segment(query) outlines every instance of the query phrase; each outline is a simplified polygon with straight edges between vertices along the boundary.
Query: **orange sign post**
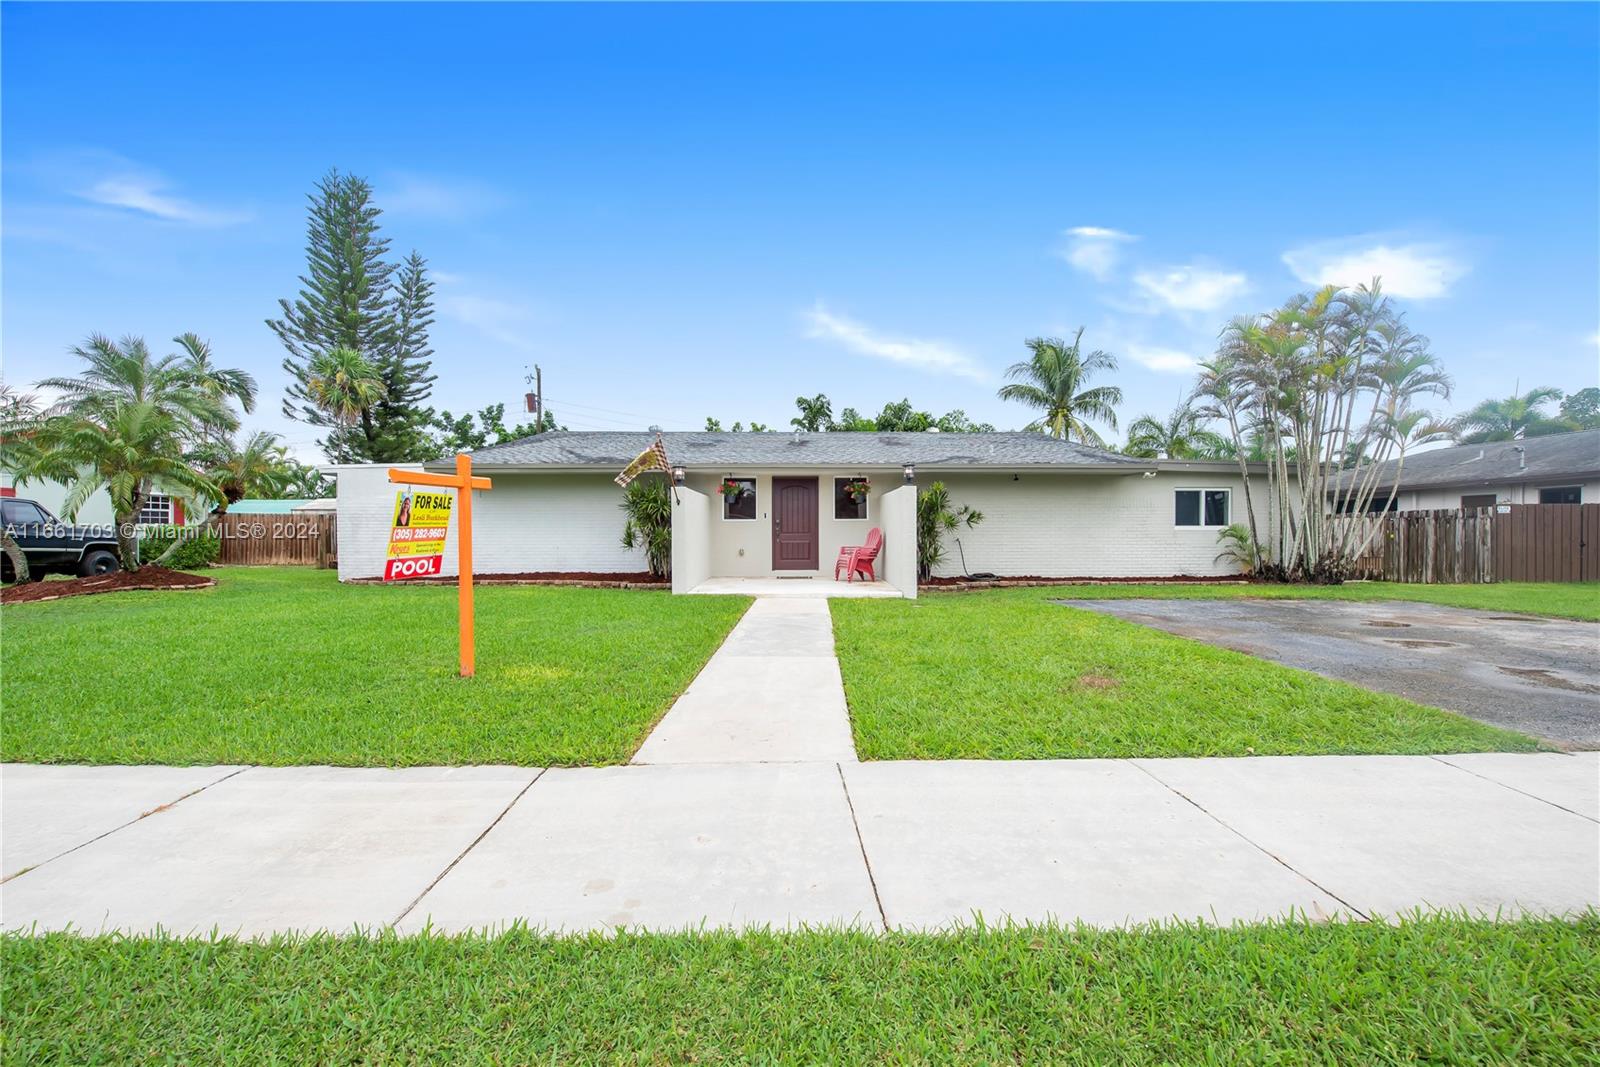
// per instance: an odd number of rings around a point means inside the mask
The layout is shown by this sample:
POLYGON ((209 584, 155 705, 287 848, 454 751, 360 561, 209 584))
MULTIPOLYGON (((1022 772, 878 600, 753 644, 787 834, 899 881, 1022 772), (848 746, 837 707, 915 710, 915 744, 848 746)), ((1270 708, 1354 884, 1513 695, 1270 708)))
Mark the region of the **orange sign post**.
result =
POLYGON ((389 482, 457 489, 458 493, 460 522, 458 528, 458 587, 460 676, 472 678, 475 668, 475 659, 472 546, 472 489, 490 490, 493 486, 489 478, 472 476, 470 456, 459 453, 456 458, 456 473, 452 475, 389 469, 389 482))

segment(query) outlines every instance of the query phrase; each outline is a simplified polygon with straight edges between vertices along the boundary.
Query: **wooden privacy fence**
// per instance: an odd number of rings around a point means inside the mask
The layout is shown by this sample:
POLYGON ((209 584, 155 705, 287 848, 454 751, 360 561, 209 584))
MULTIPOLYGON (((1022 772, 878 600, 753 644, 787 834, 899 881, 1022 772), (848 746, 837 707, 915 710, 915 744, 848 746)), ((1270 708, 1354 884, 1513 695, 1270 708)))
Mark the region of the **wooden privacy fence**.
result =
POLYGON ((1414 583, 1479 583, 1501 581, 1600 581, 1600 504, 1534 504, 1476 508, 1399 512, 1382 515, 1333 517, 1335 526, 1356 525, 1352 543, 1359 544, 1376 527, 1380 528, 1365 553, 1355 559, 1351 577, 1414 583))
POLYGON ((336 565, 336 518, 333 514, 320 513, 305 515, 286 514, 274 515, 224 514, 219 533, 222 542, 218 563, 241 565, 304 565, 325 568, 336 565))

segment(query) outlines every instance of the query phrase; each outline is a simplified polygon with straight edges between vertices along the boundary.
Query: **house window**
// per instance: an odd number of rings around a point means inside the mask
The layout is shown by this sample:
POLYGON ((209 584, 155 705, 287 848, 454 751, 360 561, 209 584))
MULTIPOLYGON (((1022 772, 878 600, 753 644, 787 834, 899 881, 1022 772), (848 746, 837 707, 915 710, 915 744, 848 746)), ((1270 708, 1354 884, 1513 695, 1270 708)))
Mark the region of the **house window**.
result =
POLYGON ((172 523, 173 503, 171 496, 152 492, 145 500, 138 514, 137 523, 141 525, 167 525, 172 523))
POLYGON ((1175 525, 1180 527, 1219 528, 1229 525, 1230 499, 1231 491, 1226 489, 1177 489, 1175 493, 1175 525))
POLYGON ((1539 504, 1581 504, 1581 486, 1543 487, 1539 491, 1539 504))
POLYGON ((834 479, 834 516, 836 520, 866 520, 868 516, 868 493, 853 495, 848 491, 850 486, 866 483, 866 478, 847 477, 834 479))
POLYGON ((1493 493, 1486 494, 1474 494, 1462 495, 1460 499, 1460 508, 1467 509, 1493 507, 1497 504, 1497 496, 1493 493))
POLYGON ((754 520, 757 516, 756 480, 752 478, 724 478, 722 484, 721 492, 723 497, 723 518, 729 520, 754 520))

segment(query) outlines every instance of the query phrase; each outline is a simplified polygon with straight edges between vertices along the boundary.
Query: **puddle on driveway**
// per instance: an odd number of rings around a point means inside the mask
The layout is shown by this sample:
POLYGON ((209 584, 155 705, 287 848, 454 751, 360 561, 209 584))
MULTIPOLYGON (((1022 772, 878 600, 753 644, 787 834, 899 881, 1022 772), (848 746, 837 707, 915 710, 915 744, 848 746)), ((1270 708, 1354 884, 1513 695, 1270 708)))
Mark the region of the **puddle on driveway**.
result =
POLYGON ((1391 628, 1408 628, 1412 625, 1409 623, 1385 620, 1371 620, 1363 624, 1370 627, 1391 628))
POLYGON ((1582 693, 1600 693, 1600 685, 1577 682, 1553 673, 1549 670, 1536 668, 1515 668, 1501 665, 1496 667, 1500 672, 1547 687, 1582 693))
POLYGON ((1456 643, 1444 641, 1420 639, 1397 639, 1384 639, 1390 643, 1397 644, 1409 648, 1446 648, 1457 647, 1456 643))

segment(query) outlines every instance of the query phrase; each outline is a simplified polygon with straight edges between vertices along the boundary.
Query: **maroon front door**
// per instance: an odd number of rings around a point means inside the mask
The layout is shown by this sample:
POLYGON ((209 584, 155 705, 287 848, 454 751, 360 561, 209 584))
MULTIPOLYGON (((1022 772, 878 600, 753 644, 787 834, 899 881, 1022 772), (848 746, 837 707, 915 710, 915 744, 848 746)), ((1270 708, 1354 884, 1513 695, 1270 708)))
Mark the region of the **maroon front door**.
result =
POLYGON ((817 478, 786 478, 774 477, 772 483, 772 557, 774 570, 817 570, 819 565, 818 484, 817 478))

